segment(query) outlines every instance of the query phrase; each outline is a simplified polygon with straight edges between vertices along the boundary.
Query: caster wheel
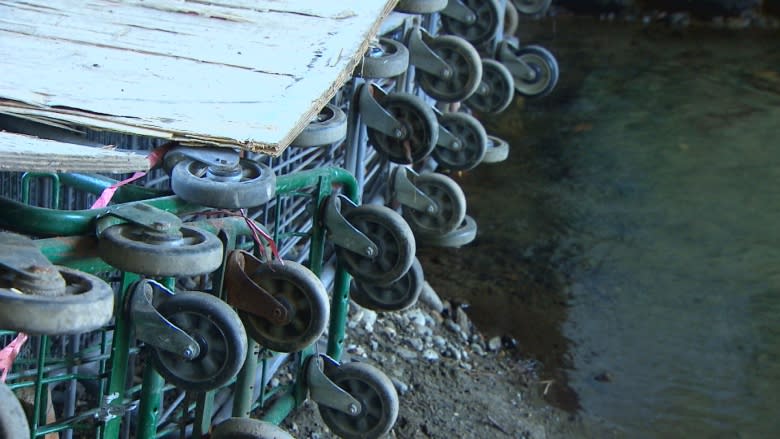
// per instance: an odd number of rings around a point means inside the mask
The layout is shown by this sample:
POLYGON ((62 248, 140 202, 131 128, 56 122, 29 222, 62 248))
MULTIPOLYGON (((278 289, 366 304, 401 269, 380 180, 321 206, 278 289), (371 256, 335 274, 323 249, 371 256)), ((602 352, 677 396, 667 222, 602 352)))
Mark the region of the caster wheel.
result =
MULTIPOLYGON (((535 74, 533 79, 522 78, 515 76, 515 88, 517 92, 524 96, 533 98, 547 95, 556 87, 559 76, 559 70, 557 62, 555 58, 549 51, 542 47, 534 45, 530 45, 514 51, 516 58, 525 63, 533 69, 535 74)), ((499 50, 499 54, 503 53, 499 50)))
POLYGON ((395 163, 408 164, 419 162, 429 155, 434 148, 438 139, 438 126, 434 112, 426 103, 416 96, 407 94, 391 94, 381 98, 380 105, 402 123, 403 131, 401 138, 386 135, 369 127, 367 131, 368 138, 371 144, 387 156, 389 160, 395 163))
POLYGON ((461 2, 474 12, 476 16, 476 21, 472 23, 468 23, 456 20, 445 15, 441 15, 441 23, 443 28, 446 33, 458 36, 465 39, 476 46, 486 42, 495 37, 498 31, 501 16, 503 12, 497 0, 461 0, 461 2))
POLYGON ((55 266, 66 283, 65 295, 49 296, 20 293, 0 283, 0 319, 3 329, 12 330, 38 335, 57 335, 82 333, 97 329, 109 323, 114 314, 114 292, 106 282, 95 276, 62 266, 55 266))
POLYGON ((292 141, 291 146, 304 147, 327 146, 341 141, 346 138, 347 130, 347 120, 346 115, 343 110, 336 106, 328 103, 319 113, 315 119, 292 141))
POLYGON ((261 317, 242 312, 238 312, 250 337, 263 346, 277 352, 296 352, 314 343, 323 333, 329 319, 329 309, 327 293, 321 281, 308 269, 302 265, 293 261, 274 261, 269 264, 263 264, 260 269, 250 274, 253 282, 273 295, 275 299, 284 305, 290 317, 290 322, 283 326, 277 325, 261 317))
POLYGON ((156 308, 161 315, 196 340, 200 348, 199 356, 191 360, 177 354, 157 349, 152 349, 152 359, 155 369, 169 382, 186 391, 209 391, 225 385, 237 374, 246 359, 247 345, 247 336, 240 319, 230 306, 210 294, 198 292, 182 292, 166 299, 156 308))
POLYGON ((509 0, 513 2, 515 7, 518 12, 526 15, 530 15, 545 14, 552 2, 552 0, 509 0))
POLYGON ((370 205, 362 205, 345 211, 344 217, 350 224, 368 237, 378 248, 378 254, 371 258, 358 254, 341 247, 336 248, 338 258, 344 265, 347 271, 356 279, 362 282, 371 284, 386 285, 399 279, 408 271, 412 264, 416 250, 414 236, 408 224, 394 211, 384 206, 370 205))
POLYGON ((483 159, 483 163, 496 163, 501 162, 507 159, 509 154, 509 144, 504 140, 494 136, 488 135, 488 140, 486 153, 483 159))
POLYGON ((477 222, 471 217, 466 215, 460 226, 455 230, 447 234, 435 236, 422 234, 418 235, 421 245, 433 247, 442 247, 457 248, 470 243, 476 238, 477 232, 477 222))
POLYGON ((171 176, 171 188, 176 195, 189 202, 215 208, 235 209, 253 207, 258 206, 265 203, 275 196, 276 179, 272 169, 266 165, 245 159, 240 160, 238 166, 218 168, 186 158, 174 166, 171 176))
POLYGON ((409 61, 409 51, 403 44, 395 40, 388 38, 379 38, 378 45, 370 47, 355 70, 356 76, 367 78, 392 78, 401 75, 408 69, 409 61))
POLYGON ((431 198, 437 207, 437 211, 433 213, 424 212, 405 206, 402 209, 404 219, 406 219, 414 233, 420 233, 434 235, 443 235, 456 229, 462 223, 466 210, 466 199, 462 190, 454 180, 442 174, 434 173, 424 173, 415 177, 414 184, 417 188, 431 198))
POLYGON ((469 42, 457 36, 445 35, 433 39, 429 44, 430 49, 438 55, 450 67, 450 75, 446 79, 418 69, 416 73, 419 84, 425 93, 439 101, 446 102, 458 102, 466 99, 476 91, 482 77, 482 65, 478 52, 469 42))
POLYGON ((494 60, 488 59, 482 60, 482 77, 481 82, 477 90, 466 102, 468 106, 481 113, 499 113, 507 108, 511 103, 514 97, 515 87, 514 79, 510 71, 502 64, 494 60))
POLYGON ((514 36, 518 28, 519 22, 519 14, 516 8, 511 0, 507 0, 504 16, 504 24, 503 33, 505 38, 514 36))
POLYGON ((398 396, 390 379, 379 370, 367 364, 354 362, 343 364, 327 375, 330 380, 360 402, 362 410, 355 416, 321 405, 317 407, 325 424, 338 436, 347 439, 357 439, 378 438, 388 433, 395 423, 398 415, 399 405, 398 396))
POLYGON ((281 428, 271 423, 249 418, 229 418, 215 427, 211 434, 211 439, 294 439, 294 437, 281 428))
POLYGON ((487 147, 487 135, 483 126, 476 118, 465 113, 449 112, 442 115, 439 119, 439 123, 456 137, 459 142, 459 150, 454 150, 440 145, 431 153, 438 165, 445 169, 452 170, 470 170, 477 166, 483 160, 487 147))
POLYGON ((351 297, 356 303, 363 307, 371 310, 384 312, 405 310, 416 303, 421 293, 424 280, 423 269, 416 257, 408 272, 397 281, 385 286, 372 285, 353 280, 350 291, 351 297))
POLYGON ((125 271, 152 276, 192 276, 212 272, 221 266, 223 254, 222 243, 214 234, 196 228, 185 226, 181 227, 178 234, 157 233, 138 225, 127 223, 112 226, 104 230, 98 242, 98 254, 105 261, 116 268, 125 271))
POLYGON ((399 0, 399 1, 395 8, 395 11, 399 12, 415 14, 427 14, 437 12, 445 8, 447 4, 448 0, 399 0))
POLYGON ((0 383, 0 438, 26 438, 30 436, 30 430, 26 415, 19 401, 13 392, 4 384, 0 383))

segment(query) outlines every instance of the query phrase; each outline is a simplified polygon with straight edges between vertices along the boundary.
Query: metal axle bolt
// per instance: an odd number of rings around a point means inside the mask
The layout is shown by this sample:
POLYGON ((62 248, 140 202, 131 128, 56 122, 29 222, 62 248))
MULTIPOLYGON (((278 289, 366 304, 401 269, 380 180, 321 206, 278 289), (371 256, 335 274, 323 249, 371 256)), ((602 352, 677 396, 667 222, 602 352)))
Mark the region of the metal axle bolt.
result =
POLYGON ((190 359, 193 355, 193 351, 191 350, 192 349, 188 347, 184 349, 183 354, 184 357, 190 359))
POLYGON ((359 409, 357 405, 353 403, 354 404, 349 404, 348 409, 349 414, 352 415, 356 415, 359 413, 359 409))
POLYGON ((374 256, 375 251, 374 251, 373 247, 369 246, 365 248, 365 254, 370 257, 373 256, 374 256))

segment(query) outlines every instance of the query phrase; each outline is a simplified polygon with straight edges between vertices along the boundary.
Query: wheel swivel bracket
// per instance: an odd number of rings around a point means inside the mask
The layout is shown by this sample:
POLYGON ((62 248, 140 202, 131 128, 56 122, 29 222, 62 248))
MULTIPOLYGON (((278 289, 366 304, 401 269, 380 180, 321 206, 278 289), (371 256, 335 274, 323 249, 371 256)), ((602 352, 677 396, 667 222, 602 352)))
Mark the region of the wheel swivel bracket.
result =
POLYGON ((349 209, 357 207, 350 199, 342 195, 332 195, 325 201, 324 224, 328 231, 328 237, 338 246, 369 258, 375 257, 379 252, 379 247, 364 234, 347 221, 341 213, 342 209, 349 209))
POLYGON ((160 314, 153 305, 153 299, 156 293, 174 296, 173 292, 158 282, 148 279, 144 279, 135 283, 129 296, 128 308, 136 333, 136 338, 156 348, 179 355, 190 360, 197 358, 200 353, 200 346, 195 340, 160 314))
POLYGON ((51 263, 34 243, 32 239, 25 236, 9 232, 0 232, 0 272, 7 270, 13 272, 11 287, 28 294, 36 294, 52 296, 60 296, 66 293, 66 281, 60 274, 59 270, 51 263))
POLYGON ((477 21, 477 17, 474 11, 473 11, 467 6, 459 0, 449 0, 445 8, 440 11, 440 14, 461 22, 468 24, 473 24, 477 21))
POLYGON ((435 214, 438 210, 437 204, 421 190, 415 186, 413 180, 418 174, 414 171, 406 167, 398 167, 393 171, 392 178, 393 198, 401 204, 409 207, 415 210, 431 214, 435 214))
POLYGON ((407 43, 409 50, 409 55, 410 63, 417 68, 440 78, 449 79, 453 74, 452 67, 430 48, 426 41, 433 38, 418 26, 415 26, 409 33, 407 43))
POLYGON ((279 326, 289 323, 290 316, 284 305, 273 297, 271 293, 255 283, 247 274, 255 272, 264 263, 253 255, 245 251, 235 250, 229 256, 227 262, 227 271, 224 282, 227 295, 227 302, 238 309, 266 319, 279 326))
POLYGON ((360 86, 359 95, 359 110, 362 121, 366 126, 392 137, 400 139, 407 135, 406 130, 402 124, 391 114, 380 105, 373 93, 385 96, 386 94, 380 87, 367 84, 360 86))
POLYGON ((324 372, 325 368, 339 367, 339 363, 326 355, 321 354, 310 356, 306 364, 306 376, 311 398, 316 403, 339 411, 350 415, 355 416, 361 413, 363 408, 360 402, 347 392, 339 387, 328 378, 324 372))

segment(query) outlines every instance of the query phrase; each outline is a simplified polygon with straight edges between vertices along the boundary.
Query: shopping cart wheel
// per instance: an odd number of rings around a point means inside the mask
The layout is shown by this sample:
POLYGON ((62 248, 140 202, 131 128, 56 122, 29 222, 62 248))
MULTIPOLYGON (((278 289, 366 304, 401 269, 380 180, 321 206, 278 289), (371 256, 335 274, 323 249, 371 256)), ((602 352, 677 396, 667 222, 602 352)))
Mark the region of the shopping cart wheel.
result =
POLYGON ((501 162, 507 159, 509 154, 509 145, 507 141, 492 135, 488 135, 487 150, 484 158, 483 159, 483 163, 496 163, 501 162))
POLYGON ((403 125, 402 133, 397 137, 390 136, 372 128, 368 127, 367 132, 370 143, 387 156, 390 161, 402 164, 408 164, 417 162, 428 156, 435 146, 438 138, 438 125, 434 112, 426 103, 416 96, 408 94, 394 93, 380 98, 380 105, 403 125))
POLYGON ((346 115, 343 110, 336 106, 331 104, 327 104, 293 141, 290 146, 305 147, 309 147, 330 145, 339 142, 345 138, 347 133, 347 120, 346 115))
POLYGON ((495 37, 499 28, 500 19, 503 12, 497 0, 459 0, 477 17, 474 22, 461 21, 446 14, 441 14, 441 23, 443 28, 446 33, 459 36, 476 45, 484 43, 495 37))
POLYGON ((478 228, 475 220, 467 214, 459 227, 451 232, 443 235, 432 235, 418 234, 417 237, 421 245, 435 247, 444 247, 457 248, 470 243, 476 238, 478 228))
POLYGON ((239 312, 249 336, 265 347, 277 352, 296 352, 312 344, 322 335, 329 319, 329 309, 327 293, 321 281, 308 268, 294 261, 275 261, 262 265, 253 273, 249 273, 252 281, 270 294, 286 308, 290 322, 281 326, 261 317, 245 312, 239 312))
POLYGON ((448 0, 399 0, 399 1, 395 8, 395 11, 414 14, 427 14, 437 12, 446 7, 448 0))
POLYGON ((402 209, 403 216, 407 221, 414 233, 423 233, 437 235, 442 235, 450 232, 460 225, 465 215, 466 209, 466 201, 464 193, 458 184, 450 178, 442 174, 428 172, 418 175, 414 181, 415 187, 421 191, 431 199, 436 206, 436 211, 432 212, 417 210, 404 205, 402 209))
POLYGON ((490 59, 482 59, 482 77, 481 82, 477 90, 466 102, 469 107, 482 113, 498 113, 506 109, 511 103, 514 97, 515 88, 514 79, 511 73, 504 65, 497 61, 490 59))
POLYGON ((343 262, 348 272, 354 277, 362 282, 382 285, 386 285, 399 279, 408 271, 413 262, 416 250, 414 236, 408 224, 394 211, 384 206, 372 205, 361 205, 348 210, 343 214, 346 221, 363 234, 378 247, 377 253, 371 257, 356 253, 341 247, 336 247, 338 259, 343 262))
POLYGON ((355 69, 356 76, 367 78, 392 78, 402 74, 408 69, 409 63, 409 51, 403 44, 390 38, 380 38, 377 44, 370 46, 360 62, 355 69))
POLYGON ((56 296, 29 294, 20 294, 17 290, 8 288, 0 282, 0 319, 3 329, 19 331, 31 334, 54 335, 81 333, 97 329, 107 324, 113 316, 114 308, 114 293, 110 285, 98 277, 63 266, 54 266, 65 281, 65 294, 56 296))
POLYGON ((447 129, 458 141, 457 148, 445 145, 437 145, 432 154, 438 165, 444 169, 453 170, 470 170, 477 166, 483 160, 487 147, 487 135, 483 126, 476 118, 465 113, 453 112, 443 113, 439 120, 440 125, 447 129))
POLYGON ((30 436, 30 430, 26 415, 19 401, 13 392, 4 384, 0 382, 0 438, 26 438, 30 436))
POLYGON ((170 322, 185 332, 199 344, 200 354, 191 360, 180 355, 157 348, 152 349, 152 360, 156 370, 169 382, 186 391, 207 391, 223 386, 235 376, 242 366, 246 358, 247 346, 247 336, 239 317, 230 306, 212 295, 200 292, 181 292, 164 300, 157 307, 157 311, 170 322))
POLYGON ((347 392, 361 404, 361 410, 356 416, 319 404, 318 408, 321 416, 326 425, 338 436, 347 439, 355 439, 378 438, 388 433, 395 423, 398 415, 399 407, 398 396, 392 383, 386 375, 374 367, 364 363, 353 362, 343 364, 330 372, 326 371, 327 377, 336 385, 347 392))
POLYGON ((516 60, 522 62, 530 68, 531 74, 520 75, 514 74, 515 86, 516 91, 522 95, 529 97, 541 97, 550 93, 556 87, 559 76, 559 70, 557 62, 554 56, 546 49, 540 46, 535 45, 531 45, 516 49, 509 47, 506 43, 501 44, 510 50, 499 49, 499 61, 505 61, 507 55, 513 52, 516 60))
POLYGON ((360 306, 376 311, 400 311, 408 308, 416 303, 421 293, 424 280, 423 268, 415 257, 414 262, 408 272, 397 281, 385 286, 367 284, 353 279, 350 291, 351 298, 360 306))
POLYGON ((418 83, 425 93, 439 101, 448 102, 458 102, 466 99, 476 91, 482 77, 482 64, 477 50, 467 41, 460 37, 449 35, 444 35, 432 39, 428 44, 429 48, 449 66, 450 70, 447 76, 435 75, 419 69, 416 72, 418 83))
POLYGON ((505 38, 514 36, 518 28, 519 20, 519 14, 516 8, 511 0, 507 0, 506 5, 504 16, 504 21, 503 34, 505 38))
POLYGON ((533 15, 542 14, 546 12, 551 4, 553 0, 512 0, 518 12, 527 15, 533 15))
POLYGON ((294 439, 294 437, 281 428, 271 423, 251 418, 229 418, 215 427, 210 436, 211 439, 294 439))
POLYGON ((152 276, 192 276, 212 272, 221 266, 223 253, 221 241, 212 233, 194 227, 182 226, 178 234, 158 233, 139 225, 127 223, 107 227, 103 232, 98 243, 98 254, 105 261, 116 268, 125 271, 152 276))
POLYGON ((237 166, 227 166, 223 167, 213 166, 190 159, 184 159, 174 167, 171 176, 171 188, 176 195, 189 202, 215 208, 236 209, 258 206, 265 203, 275 196, 276 184, 276 178, 273 171, 269 166, 247 159, 241 159, 237 166))

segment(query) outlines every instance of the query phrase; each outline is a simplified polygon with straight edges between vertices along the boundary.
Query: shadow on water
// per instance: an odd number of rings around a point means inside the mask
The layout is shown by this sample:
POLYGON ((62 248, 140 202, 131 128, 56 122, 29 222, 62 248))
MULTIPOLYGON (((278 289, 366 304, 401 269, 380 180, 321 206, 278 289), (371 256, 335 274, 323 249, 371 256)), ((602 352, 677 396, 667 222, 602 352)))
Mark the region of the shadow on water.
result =
POLYGON ((555 94, 528 104, 517 98, 512 106, 498 117, 479 116, 488 132, 509 141, 511 148, 509 160, 496 164, 484 164, 471 171, 452 176, 462 187, 467 197, 468 213, 477 220, 479 229, 476 241, 459 249, 422 248, 417 251, 427 278, 437 292, 448 299, 467 303, 469 316, 487 336, 509 336, 518 341, 516 353, 519 357, 532 358, 541 363, 540 379, 553 381, 544 396, 552 404, 570 412, 580 409, 579 398, 568 384, 566 370, 571 367, 568 339, 563 335, 562 326, 567 319, 566 266, 577 251, 576 245, 566 240, 568 226, 560 214, 565 209, 556 189, 560 183, 570 178, 571 170, 564 151, 572 129, 555 110, 570 105, 576 98, 584 78, 583 73, 589 70, 588 57, 575 55, 580 49, 575 40, 566 48, 571 55, 555 94))

